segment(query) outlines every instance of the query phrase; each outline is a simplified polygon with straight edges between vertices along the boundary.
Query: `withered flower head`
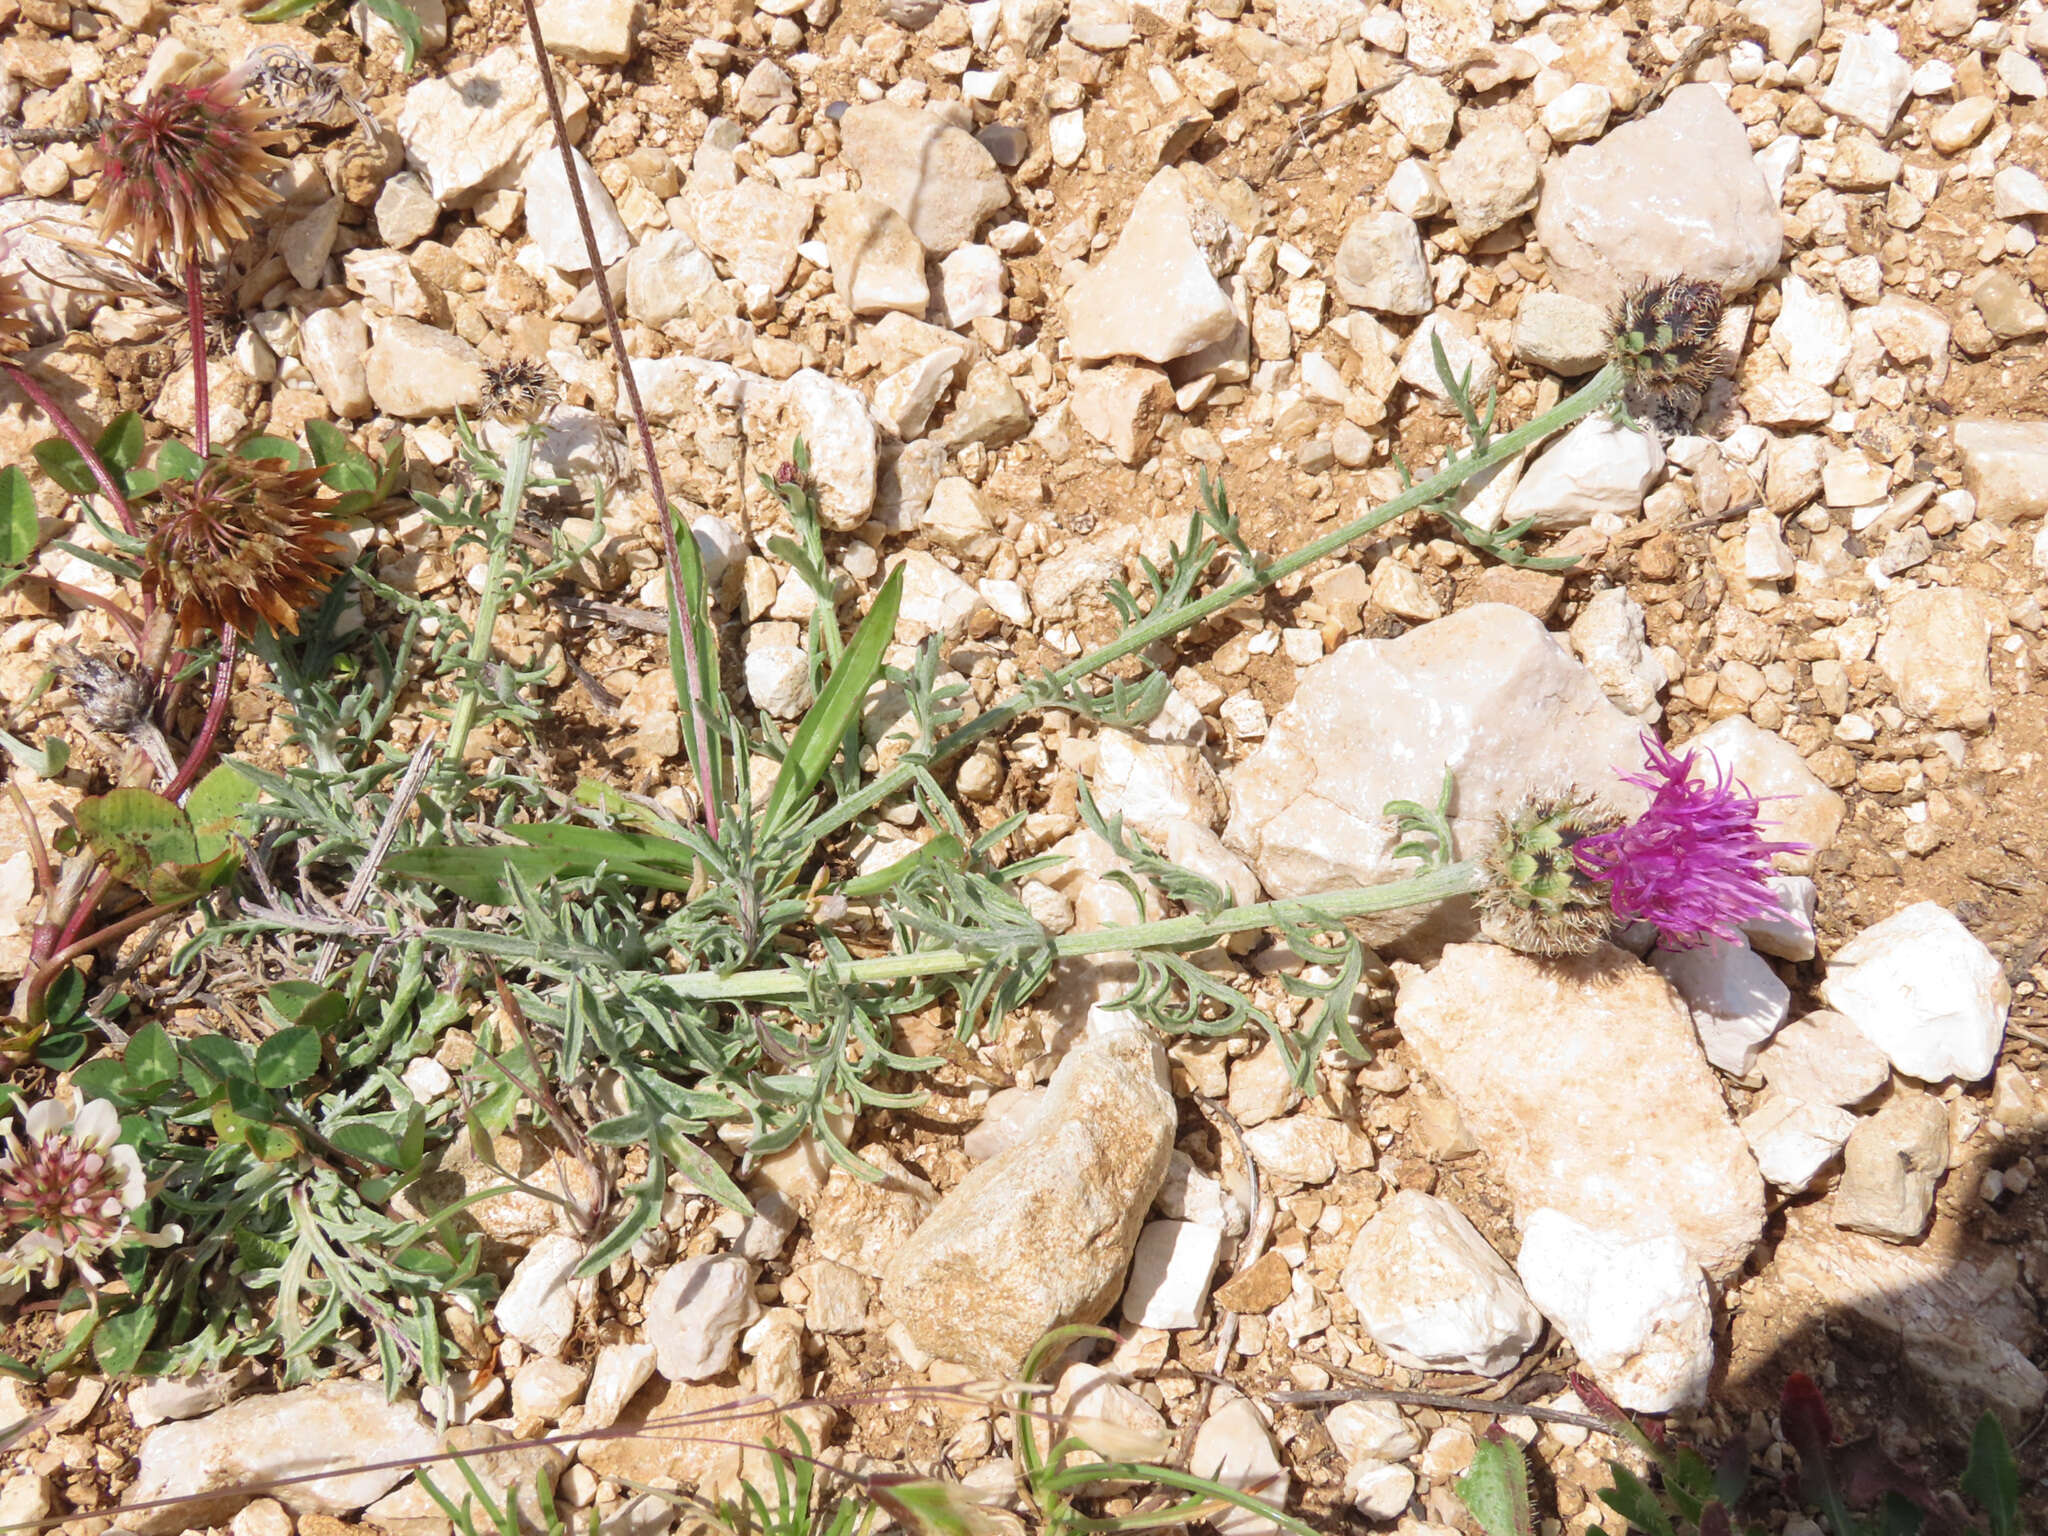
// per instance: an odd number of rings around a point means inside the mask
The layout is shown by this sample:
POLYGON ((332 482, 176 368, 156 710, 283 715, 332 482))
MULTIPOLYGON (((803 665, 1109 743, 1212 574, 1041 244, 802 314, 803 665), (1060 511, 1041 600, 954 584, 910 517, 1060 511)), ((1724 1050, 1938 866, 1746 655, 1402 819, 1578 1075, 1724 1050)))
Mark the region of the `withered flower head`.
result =
POLYGON ((159 260, 177 271, 194 259, 216 260, 251 232, 252 221, 282 201, 267 179, 285 165, 268 151, 282 136, 268 128, 266 112, 224 82, 162 84, 140 105, 125 106, 112 115, 99 140, 104 169, 90 205, 101 211, 101 238, 127 234, 139 265, 159 260))
POLYGON ((533 425, 544 419, 561 400, 561 391, 545 368, 529 358, 516 357, 485 367, 479 404, 484 414, 498 420, 521 425, 533 425))
POLYGON ((143 589, 176 617, 180 644, 227 625, 247 633, 263 622, 296 635, 299 613, 326 590, 339 570, 330 536, 343 526, 329 514, 336 501, 325 495, 321 469, 290 469, 280 460, 245 460, 224 455, 216 458, 195 482, 167 481, 162 489, 162 513, 143 555, 143 589))
POLYGON ((150 675, 142 669, 126 669, 64 643, 53 655, 58 673, 73 692, 89 725, 116 736, 131 736, 149 718, 154 704, 154 686, 150 675))
POLYGON ((1610 319, 1611 356, 1628 378, 1624 400, 1632 412, 1648 419, 1662 431, 1677 432, 1689 429, 1707 390, 1721 370, 1724 358, 1719 334, 1724 302, 1718 284, 1680 277, 1640 284, 1623 297, 1610 319))
POLYGON ((1611 930, 1614 921, 1605 884, 1583 868, 1573 852, 1582 839, 1612 827, 1617 819, 1600 811, 1588 797, 1539 797, 1510 815, 1500 816, 1495 841, 1482 860, 1487 880, 1476 898, 1485 935, 1520 952, 1548 957, 1586 953, 1611 930))

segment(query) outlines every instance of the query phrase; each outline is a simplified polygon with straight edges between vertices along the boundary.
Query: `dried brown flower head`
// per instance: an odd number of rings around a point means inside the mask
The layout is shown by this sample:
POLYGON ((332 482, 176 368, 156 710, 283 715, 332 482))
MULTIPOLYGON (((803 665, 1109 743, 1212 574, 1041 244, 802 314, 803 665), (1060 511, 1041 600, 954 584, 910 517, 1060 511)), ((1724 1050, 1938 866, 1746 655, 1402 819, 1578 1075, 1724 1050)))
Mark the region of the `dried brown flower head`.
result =
POLYGON ((162 512, 144 553, 142 583, 146 592, 175 616, 181 645, 228 625, 247 633, 263 622, 296 635, 299 613, 326 590, 339 570, 331 535, 343 526, 330 515, 336 499, 326 495, 321 469, 291 469, 281 460, 245 460, 223 455, 215 459, 196 481, 167 481, 162 490, 162 512))
POLYGON ((73 692, 88 723, 97 729, 121 736, 133 734, 139 723, 148 719, 154 706, 155 691, 153 681, 145 671, 127 669, 86 653, 67 643, 59 646, 53 655, 57 672, 73 692))
POLYGON ((1706 391, 1723 368, 1724 356, 1720 338, 1723 298, 1718 284, 1680 277, 1641 284, 1624 295, 1611 318, 1611 354, 1627 376, 1625 399, 1630 410, 1667 432, 1689 429, 1706 391))
POLYGON ((529 358, 515 357, 502 363, 487 366, 484 371, 479 405, 485 415, 506 422, 529 425, 542 421, 561 400, 561 391, 545 368, 529 358))
POLYGON ((282 136, 268 128, 267 112, 224 83, 161 85, 143 103, 115 112, 100 135, 103 174, 90 205, 100 210, 102 239, 125 233, 140 265, 160 261, 176 270, 196 259, 217 259, 250 233, 255 219, 282 201, 267 179, 285 165, 268 151, 282 136))

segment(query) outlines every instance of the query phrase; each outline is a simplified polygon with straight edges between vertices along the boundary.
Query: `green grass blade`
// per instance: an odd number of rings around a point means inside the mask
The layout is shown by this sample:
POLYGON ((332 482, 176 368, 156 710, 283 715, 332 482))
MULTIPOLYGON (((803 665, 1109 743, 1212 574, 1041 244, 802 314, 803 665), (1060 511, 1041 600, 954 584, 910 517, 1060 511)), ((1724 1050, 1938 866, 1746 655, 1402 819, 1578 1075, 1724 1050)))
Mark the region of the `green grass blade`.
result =
POLYGON ((814 704, 797 727, 764 814, 763 836, 774 836, 808 800, 839 751, 848 730, 854 724, 868 689, 880 675, 884 654, 893 637, 902 594, 902 571, 900 566, 890 576, 814 704))

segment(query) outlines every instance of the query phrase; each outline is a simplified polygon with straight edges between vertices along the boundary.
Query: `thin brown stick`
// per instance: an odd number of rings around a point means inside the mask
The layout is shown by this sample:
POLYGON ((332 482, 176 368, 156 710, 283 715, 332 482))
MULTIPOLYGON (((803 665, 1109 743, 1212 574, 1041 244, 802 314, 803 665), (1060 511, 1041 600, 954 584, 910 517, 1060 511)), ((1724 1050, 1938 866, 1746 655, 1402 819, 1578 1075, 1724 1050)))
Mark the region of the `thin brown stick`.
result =
MULTIPOLYGON (((350 919, 360 913, 378 873, 426 777, 436 761, 431 727, 416 744, 414 757, 396 787, 389 806, 359 870, 345 892, 339 910, 350 919)), ((320 949, 311 978, 315 984, 324 983, 339 955, 340 937, 330 937, 320 949)))
MULTIPOLYGON (((712 775, 712 749, 693 625, 683 607, 685 596, 682 565, 672 516, 658 464, 651 428, 627 351, 625 336, 586 203, 574 151, 542 33, 535 0, 522 0, 526 27, 554 130, 570 195, 591 267, 592 281, 605 317, 613 348, 613 358, 629 404, 661 526, 665 562, 670 588, 669 606, 682 644, 692 725, 697 744, 698 772, 712 775)), ((706 830, 714 839, 718 836, 718 816, 710 784, 699 785, 706 830)))
POLYGON ((1617 1437, 1620 1433, 1613 1425, 1595 1417, 1540 1405, 1500 1401, 1467 1395, 1368 1388, 1335 1388, 1321 1391, 1292 1391, 1267 1394, 1267 1401, 1284 1406, 1310 1406, 1333 1405, 1351 1401, 1383 1401, 1447 1411, 1467 1412, 1495 1417, 1526 1417, 1544 1422, 1569 1424, 1617 1437))

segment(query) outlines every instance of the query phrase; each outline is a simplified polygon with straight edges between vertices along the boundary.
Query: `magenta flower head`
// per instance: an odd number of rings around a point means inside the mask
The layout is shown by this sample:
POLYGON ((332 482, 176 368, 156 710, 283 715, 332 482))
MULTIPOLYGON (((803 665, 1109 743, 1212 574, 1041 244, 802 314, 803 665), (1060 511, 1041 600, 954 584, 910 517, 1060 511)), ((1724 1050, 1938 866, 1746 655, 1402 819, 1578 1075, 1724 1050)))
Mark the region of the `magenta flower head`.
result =
POLYGON ((1621 921, 1643 920, 1656 925, 1667 948, 1697 948, 1711 936, 1740 943, 1739 924, 1777 912, 1781 903, 1766 883, 1772 854, 1806 852, 1804 843, 1765 841, 1759 834, 1759 801, 1722 770, 1711 781, 1692 777, 1697 752, 1676 757, 1652 735, 1644 733, 1648 771, 1625 779, 1652 792, 1649 808, 1632 822, 1578 840, 1574 857, 1589 876, 1608 884, 1612 911, 1621 921))

